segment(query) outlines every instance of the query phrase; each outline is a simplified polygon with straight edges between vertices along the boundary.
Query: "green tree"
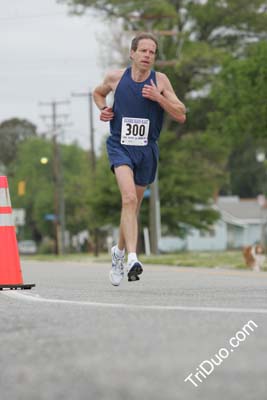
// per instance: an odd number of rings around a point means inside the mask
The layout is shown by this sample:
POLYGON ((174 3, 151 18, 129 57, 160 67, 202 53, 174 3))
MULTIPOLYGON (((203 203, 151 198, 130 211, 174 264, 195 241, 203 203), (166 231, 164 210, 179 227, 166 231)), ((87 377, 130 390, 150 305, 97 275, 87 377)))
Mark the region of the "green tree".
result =
POLYGON ((194 226, 200 229, 207 229, 219 215, 210 207, 212 198, 217 193, 218 187, 224 180, 223 168, 225 160, 225 156, 218 141, 206 134, 190 135, 185 135, 178 142, 173 132, 163 132, 161 139, 161 146, 159 172, 159 179, 161 199, 161 212, 164 230, 170 232, 184 234, 188 226, 194 226))
MULTIPOLYGON (((20 208, 25 208, 27 227, 26 235, 32 235, 33 229, 44 235, 54 236, 53 222, 45 220, 45 215, 55 213, 55 203, 54 199, 55 187, 53 173, 53 147, 50 141, 38 137, 34 137, 26 140, 19 144, 16 159, 10 166, 14 177, 9 181, 12 203, 13 207, 20 208), (19 181, 25 180, 26 184, 26 192, 24 196, 19 196, 17 190, 19 181), (48 159, 48 164, 41 164, 40 159, 44 157, 48 159)), ((89 201, 92 191, 92 180, 89 165, 88 157, 85 151, 75 145, 61 145, 62 168, 64 177, 64 192, 66 211, 66 227, 71 234, 75 234, 81 230, 86 229, 90 229, 90 214, 91 216, 89 201)))
POLYGON ((13 118, 8 120, 3 121, 0 125, 0 161, 3 165, 8 166, 16 157, 18 144, 28 138, 37 135, 36 126, 30 122, 24 119, 13 118))
POLYGON ((266 148, 267 140, 267 105, 266 101, 267 95, 267 42, 261 42, 252 46, 248 50, 245 58, 239 60, 234 58, 228 60, 223 67, 213 88, 211 95, 214 104, 216 104, 216 108, 209 115, 209 124, 208 131, 215 136, 223 138, 223 147, 228 150, 229 158, 228 167, 230 174, 230 184, 227 189, 232 193, 245 197, 255 195, 261 191, 262 183, 266 179, 263 166, 257 164, 255 155, 257 147, 262 147, 266 148))
MULTIPOLYGON (((229 172, 229 180, 228 185, 224 185, 221 190, 226 194, 231 194, 240 196, 242 198, 251 198, 256 196, 261 193, 267 193, 267 174, 266 165, 257 161, 256 158, 257 151, 259 150, 257 143, 252 135, 242 139, 242 142, 234 147, 229 156, 227 168, 229 172)), ((267 149, 267 142, 264 147, 267 149)), ((263 142, 261 142, 262 147, 263 142)))

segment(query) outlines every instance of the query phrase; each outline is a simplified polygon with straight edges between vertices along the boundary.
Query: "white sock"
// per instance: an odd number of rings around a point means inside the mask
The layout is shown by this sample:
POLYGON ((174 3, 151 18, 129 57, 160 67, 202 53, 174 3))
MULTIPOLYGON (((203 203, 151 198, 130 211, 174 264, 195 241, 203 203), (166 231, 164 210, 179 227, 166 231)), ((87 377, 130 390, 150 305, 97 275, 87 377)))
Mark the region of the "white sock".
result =
POLYGON ((129 264, 133 262, 138 261, 137 256, 135 252, 132 252, 128 253, 128 262, 129 264))
POLYGON ((115 252, 116 256, 120 257, 118 258, 123 258, 125 254, 125 249, 121 250, 117 247, 119 246, 117 244, 115 247, 115 252))

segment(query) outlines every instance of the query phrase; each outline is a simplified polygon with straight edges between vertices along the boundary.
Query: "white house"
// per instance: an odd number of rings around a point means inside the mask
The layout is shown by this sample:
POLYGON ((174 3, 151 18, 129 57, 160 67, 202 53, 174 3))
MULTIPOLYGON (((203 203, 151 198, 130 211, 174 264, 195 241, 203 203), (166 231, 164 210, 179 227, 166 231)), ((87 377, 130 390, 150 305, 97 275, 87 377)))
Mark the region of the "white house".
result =
POLYGON ((188 250, 192 251, 236 249, 259 242, 265 241, 266 233, 267 211, 266 202, 261 203, 262 198, 256 199, 241 199, 237 196, 229 196, 225 197, 219 197, 213 207, 220 212, 221 218, 211 226, 209 231, 205 232, 192 228, 184 239, 169 237, 161 238, 159 245, 160 251, 188 250))
POLYGON ((240 248, 247 245, 251 245, 265 240, 265 235, 267 216, 267 211, 265 199, 263 203, 261 202, 262 198, 254 199, 241 199, 235 195, 230 197, 219 197, 216 206, 221 214, 221 218, 225 223, 227 227, 227 248, 240 248))

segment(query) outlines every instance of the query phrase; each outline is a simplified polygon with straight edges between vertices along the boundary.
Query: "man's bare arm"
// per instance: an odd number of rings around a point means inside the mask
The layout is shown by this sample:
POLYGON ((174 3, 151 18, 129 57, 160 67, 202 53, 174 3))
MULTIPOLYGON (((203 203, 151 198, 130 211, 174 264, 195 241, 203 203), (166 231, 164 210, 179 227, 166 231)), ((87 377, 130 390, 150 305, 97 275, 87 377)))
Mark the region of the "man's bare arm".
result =
POLYGON ((110 72, 105 76, 103 83, 96 87, 93 91, 93 96, 95 103, 100 110, 101 111, 100 116, 100 120, 105 121, 103 122, 109 121, 113 119, 114 115, 112 108, 112 107, 107 106, 106 102, 106 98, 109 93, 113 91, 114 92, 118 82, 122 74, 122 70, 118 70, 110 72))

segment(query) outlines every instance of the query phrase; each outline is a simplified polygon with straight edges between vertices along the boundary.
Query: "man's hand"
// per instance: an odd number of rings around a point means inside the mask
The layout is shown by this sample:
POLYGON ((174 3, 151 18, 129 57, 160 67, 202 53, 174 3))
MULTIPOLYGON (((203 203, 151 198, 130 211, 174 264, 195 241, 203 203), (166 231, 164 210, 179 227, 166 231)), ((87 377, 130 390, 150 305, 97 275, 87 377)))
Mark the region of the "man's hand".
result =
POLYGON ((142 90, 142 96, 153 101, 159 101, 161 94, 158 88, 155 84, 153 80, 151 79, 150 81, 151 85, 144 85, 143 89, 142 90))
POLYGON ((112 108, 113 107, 106 107, 105 109, 101 110, 100 116, 100 120, 106 122, 107 122, 113 119, 114 115, 112 108))

